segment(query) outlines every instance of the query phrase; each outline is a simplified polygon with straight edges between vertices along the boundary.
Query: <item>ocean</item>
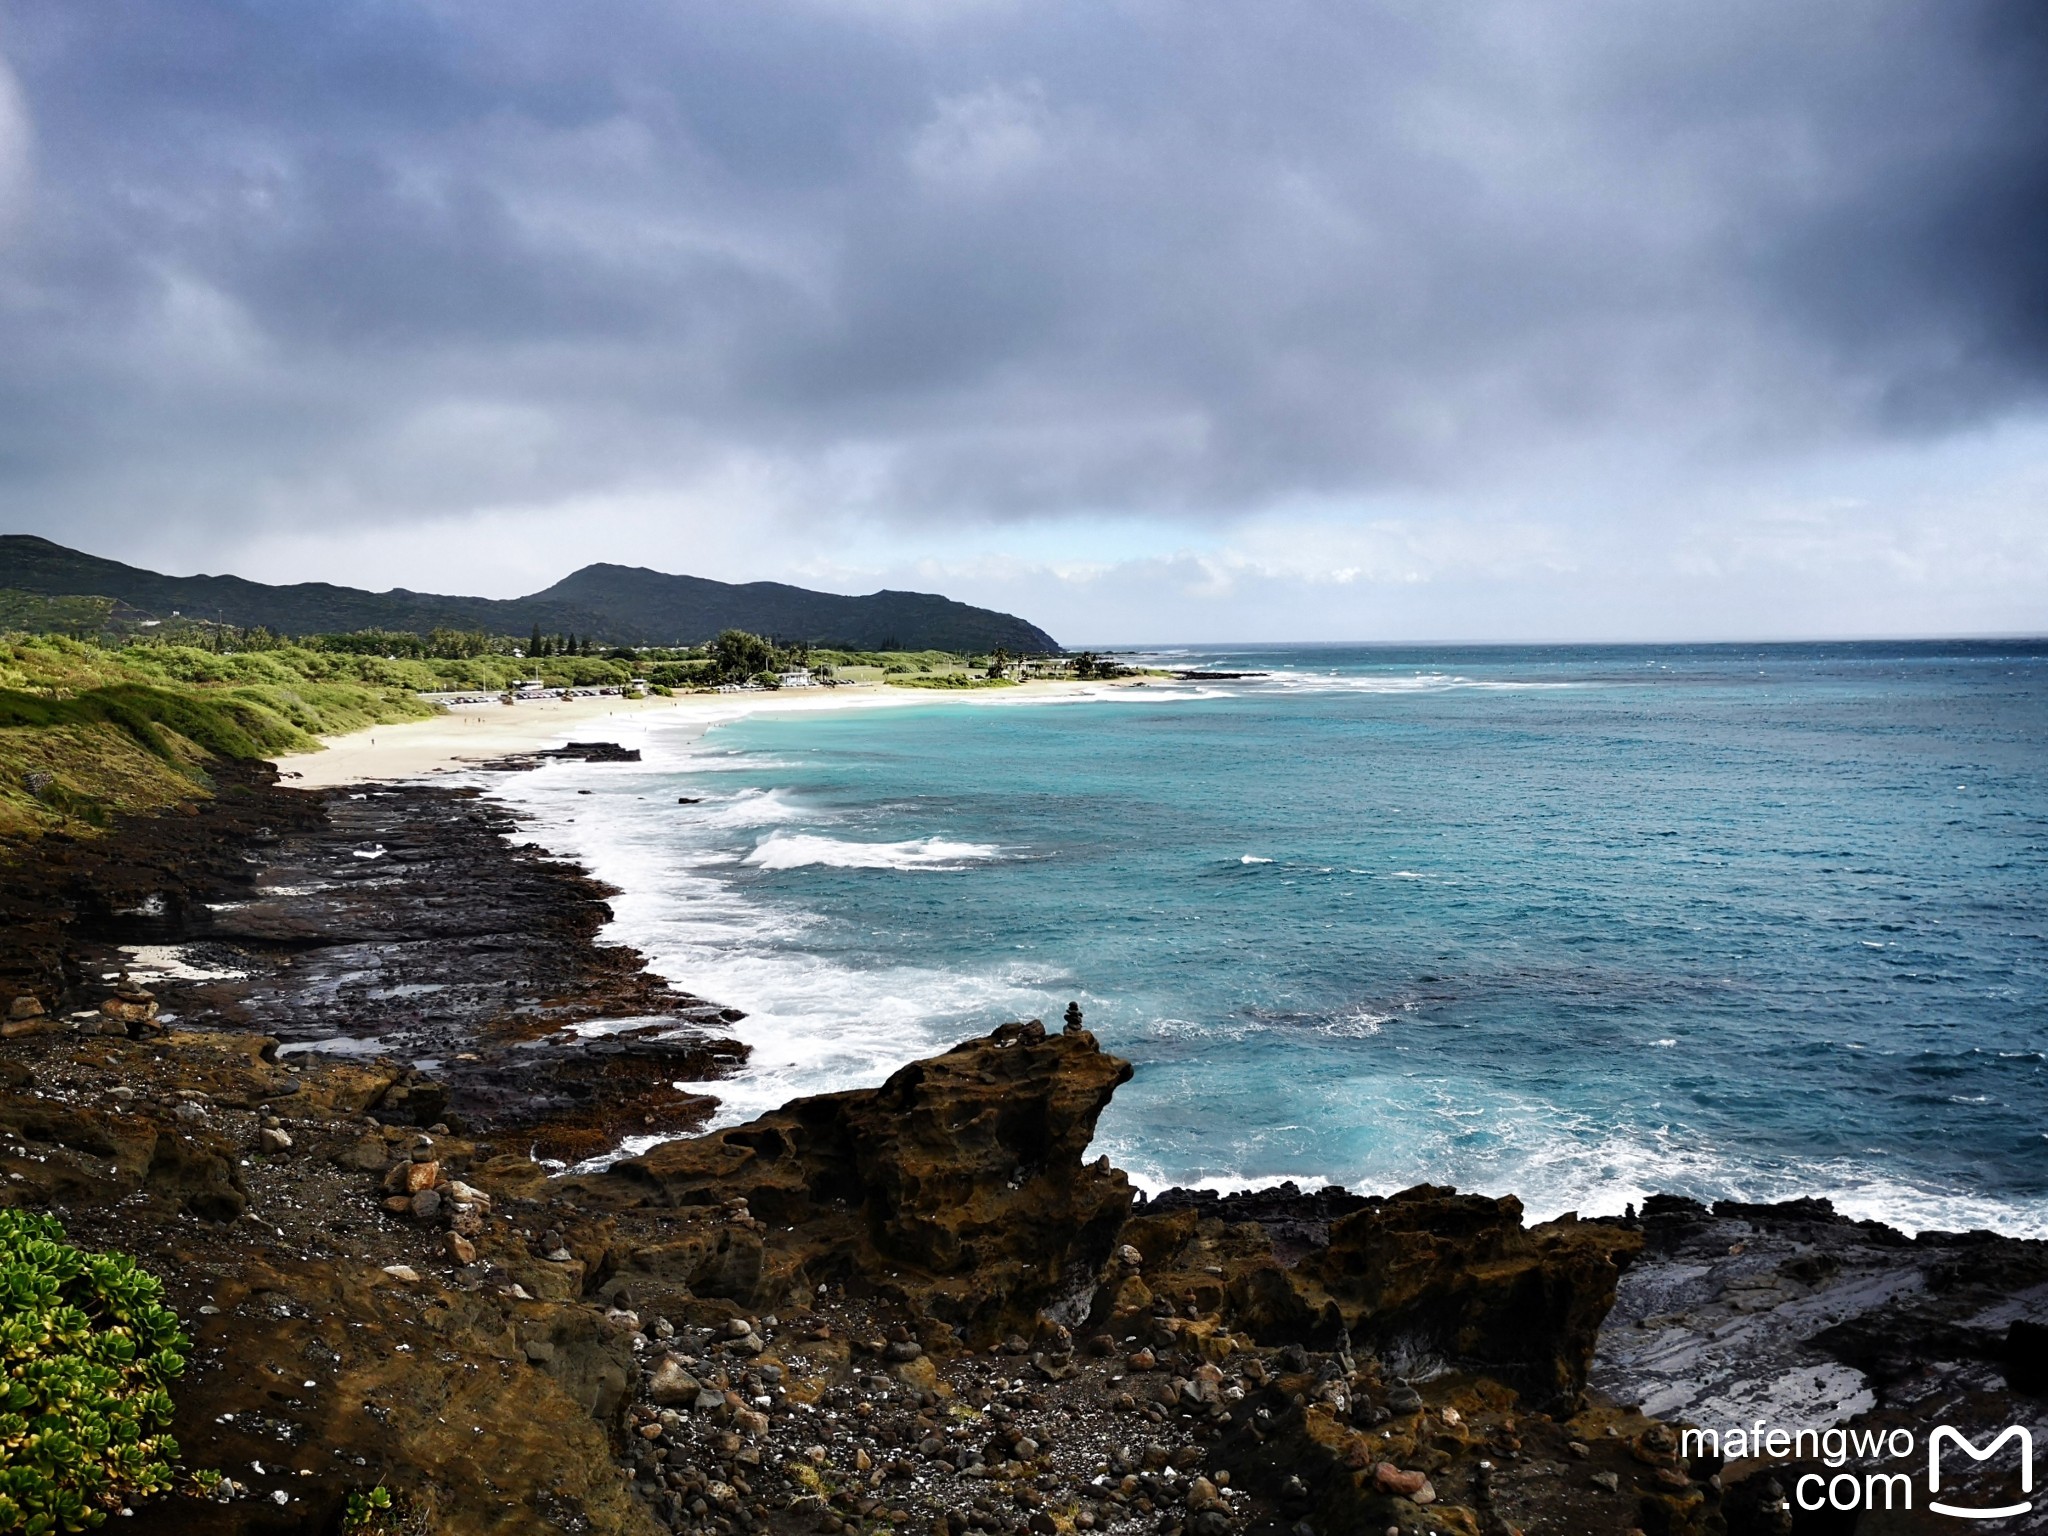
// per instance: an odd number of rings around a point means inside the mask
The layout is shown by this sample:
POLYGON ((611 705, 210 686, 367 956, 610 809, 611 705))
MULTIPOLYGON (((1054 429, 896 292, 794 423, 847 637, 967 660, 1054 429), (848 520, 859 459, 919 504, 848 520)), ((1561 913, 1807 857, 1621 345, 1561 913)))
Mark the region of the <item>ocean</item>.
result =
POLYGON ((729 1123, 807 1093, 877 1082, 896 1066, 1015 1017, 1056 1020, 1069 1001, 1137 1072, 1105 1115, 1096 1146, 1146 1187, 1338 1183, 1372 1193, 1425 1181, 1521 1197, 1533 1215, 1618 1212, 1654 1191, 1756 1200, 1814 1194, 1896 1225, 2048 1232, 2048 642, 1591 648, 1181 648, 1141 658, 1162 666, 1266 673, 1243 681, 1156 682, 1081 698, 908 695, 700 726, 620 721, 639 765, 562 764, 493 782, 530 817, 531 835, 619 888, 613 932, 680 986, 743 1009, 755 1064, 718 1092, 729 1123))

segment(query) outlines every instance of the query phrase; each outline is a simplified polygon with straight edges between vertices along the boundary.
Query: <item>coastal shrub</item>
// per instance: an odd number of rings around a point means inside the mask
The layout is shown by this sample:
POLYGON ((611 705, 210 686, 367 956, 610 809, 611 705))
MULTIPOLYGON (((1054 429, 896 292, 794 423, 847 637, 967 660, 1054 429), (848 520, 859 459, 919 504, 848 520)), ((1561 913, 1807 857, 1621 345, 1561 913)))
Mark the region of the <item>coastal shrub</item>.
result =
POLYGON ((184 1370, 188 1342, 162 1298, 162 1283, 123 1254, 85 1252, 68 1243, 55 1217, 16 1209, 0 1209, 0 1536, 34 1536, 99 1526, 111 1512, 171 1488, 177 1445, 166 1430, 173 1412, 167 1384, 184 1370))
POLYGON ((774 670, 780 661, 777 650, 770 642, 760 636, 736 629, 725 629, 708 647, 713 675, 710 681, 739 682, 774 670))

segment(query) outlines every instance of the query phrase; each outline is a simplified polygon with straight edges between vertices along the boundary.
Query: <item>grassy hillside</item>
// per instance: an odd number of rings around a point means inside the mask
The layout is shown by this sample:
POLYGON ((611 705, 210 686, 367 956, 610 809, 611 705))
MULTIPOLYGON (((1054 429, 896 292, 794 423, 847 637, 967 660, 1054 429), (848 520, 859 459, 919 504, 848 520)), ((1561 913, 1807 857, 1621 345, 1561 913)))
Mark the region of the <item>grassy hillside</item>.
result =
MULTIPOLYGON (((315 748, 315 738, 433 714, 422 692, 503 690, 515 681, 537 677, 551 686, 618 686, 638 675, 666 687, 687 688, 715 681, 715 657, 700 651, 646 655, 521 657, 495 653, 462 657, 392 656, 330 646, 363 637, 329 637, 317 646, 285 645, 226 654, 201 645, 156 642, 104 643, 49 634, 0 636, 0 841, 58 828, 87 833, 121 813, 159 809, 209 792, 208 765, 221 759, 248 760, 315 748)), ((800 660, 839 678, 941 688, 995 686, 980 677, 988 661, 939 650, 885 651, 810 650, 801 656, 775 656, 776 667, 800 660)))
POLYGON ((851 645, 866 648, 1049 653, 1059 649, 1053 638, 1021 618, 925 593, 885 591, 859 596, 815 592, 778 583, 733 584, 606 563, 584 567, 542 592, 506 600, 422 593, 400 588, 378 593, 320 583, 269 585, 231 576, 174 577, 76 551, 30 535, 0 535, 0 588, 19 603, 58 598, 116 599, 166 622, 174 616, 296 636, 389 628, 423 635, 437 628, 522 637, 535 629, 628 646, 696 645, 732 627, 790 642, 851 645))
POLYGON ((1050 635, 1014 615, 976 607, 935 594, 885 590, 859 597, 822 593, 774 582, 734 584, 611 564, 593 564, 525 600, 603 614, 608 625, 636 644, 700 643, 724 629, 735 628, 784 640, 891 650, 989 651, 999 646, 1016 653, 1053 653, 1060 648, 1050 635))
POLYGON ((220 759, 249 760, 314 746, 314 736, 433 714, 408 679, 375 675, 382 660, 297 653, 219 656, 185 647, 138 646, 117 650, 91 643, 45 635, 0 637, 0 838, 17 839, 57 828, 83 833, 106 825, 119 813, 157 809, 210 792, 208 765, 220 759))

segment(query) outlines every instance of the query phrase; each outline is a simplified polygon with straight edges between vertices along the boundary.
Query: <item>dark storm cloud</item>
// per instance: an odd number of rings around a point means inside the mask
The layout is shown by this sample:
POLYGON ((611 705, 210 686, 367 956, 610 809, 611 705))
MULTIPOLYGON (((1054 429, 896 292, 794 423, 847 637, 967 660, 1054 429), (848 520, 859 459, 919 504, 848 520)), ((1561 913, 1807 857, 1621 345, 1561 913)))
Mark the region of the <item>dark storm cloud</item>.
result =
POLYGON ((698 3, 109 3, 21 0, 0 36, 27 105, 29 177, 0 210, 0 507, 10 528, 116 530, 131 516, 218 528, 298 517, 407 517, 687 480, 734 454, 781 466, 887 517, 1129 510, 1228 515, 1306 498, 1502 481, 1575 456, 1623 451, 1663 465, 1955 430, 2037 402, 2048 357, 2048 45, 2028 6, 1425 5, 698 3))

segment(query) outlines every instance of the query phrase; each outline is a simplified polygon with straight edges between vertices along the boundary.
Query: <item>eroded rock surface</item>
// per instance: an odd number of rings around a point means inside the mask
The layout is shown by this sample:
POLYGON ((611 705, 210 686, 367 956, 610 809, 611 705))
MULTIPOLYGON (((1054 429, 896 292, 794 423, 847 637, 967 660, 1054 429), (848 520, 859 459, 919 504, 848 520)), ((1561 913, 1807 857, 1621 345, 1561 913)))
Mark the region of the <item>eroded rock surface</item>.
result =
POLYGON ((323 1054, 415 1064, 422 1080, 399 1092, 420 1126, 443 1120, 508 1136, 524 1133, 538 1155, 572 1161, 606 1151, 627 1134, 683 1132, 702 1124, 714 1100, 672 1085, 714 1081, 745 1060, 746 1048, 720 1031, 740 1015, 670 987, 631 949, 597 941, 610 915, 605 887, 532 845, 512 846, 517 820, 474 790, 411 785, 306 793, 279 787, 260 770, 222 765, 220 793, 170 816, 137 819, 90 843, 47 839, 11 862, 1 901, 10 924, 0 948, 0 1008, 35 1005, 56 1025, 70 1012, 118 1006, 121 989, 143 985, 151 1012, 166 1026, 186 1017, 275 1037, 284 1055, 323 1054))
MULTIPOLYGON (((1624 1279, 1600 1336, 1592 1381, 1597 1388, 1652 1415, 1724 1433, 1756 1424, 1787 1430, 1911 1431, 1920 1446, 1933 1425, 1948 1424, 1980 1442, 2016 1423, 2048 1444, 2048 1244, 1980 1232, 1904 1234, 1880 1223, 1843 1218, 1823 1199, 1771 1205, 1715 1204, 1660 1195, 1642 1213, 1645 1253, 1624 1279)), ((1779 1511, 1802 1473, 1839 1474, 1816 1458, 1744 1455, 1728 1466, 1732 1530, 1739 1536, 1778 1530, 1791 1511, 1779 1511)), ((1947 1475, 1957 1502, 1988 1507, 2011 1501, 2002 1485, 2016 1470, 1955 1457, 1947 1475)), ((1921 1510, 1883 1525, 1885 1530, 1954 1530, 1955 1520, 1926 1512, 1924 1481, 1921 1510)), ((1851 1473, 1905 1470, 1924 1478, 1924 1454, 1914 1460, 1853 1458, 1851 1473)), ((2039 1520, 2005 1528, 2048 1529, 2046 1509, 2039 1520)))
POLYGON ((1049 1035, 1037 1022, 1010 1026, 894 1073, 881 1087, 801 1099, 746 1125, 660 1147, 560 1187, 563 1198, 593 1209, 717 1208, 737 1201, 776 1234, 764 1246, 761 1275, 738 1300, 765 1305, 856 1274, 870 1285, 888 1284, 938 1318, 980 1342, 1031 1323, 1041 1308, 1079 1320, 1131 1204, 1131 1187, 1105 1160, 1083 1164, 1099 1115, 1132 1068, 1104 1052, 1087 1032, 1049 1035))

